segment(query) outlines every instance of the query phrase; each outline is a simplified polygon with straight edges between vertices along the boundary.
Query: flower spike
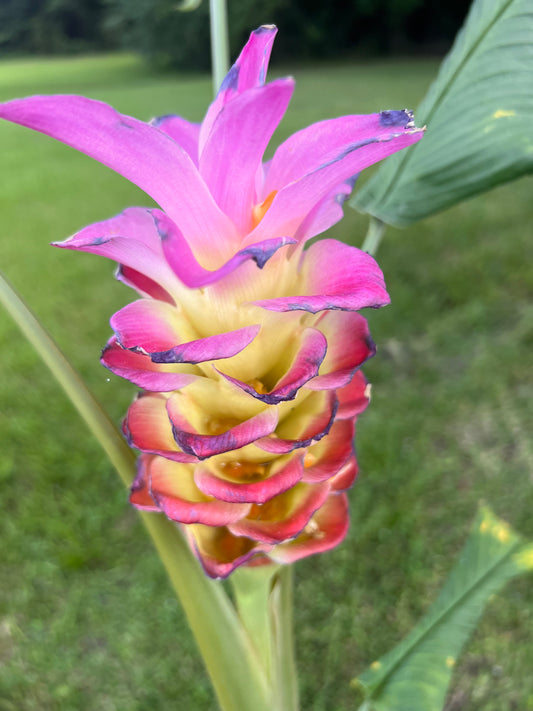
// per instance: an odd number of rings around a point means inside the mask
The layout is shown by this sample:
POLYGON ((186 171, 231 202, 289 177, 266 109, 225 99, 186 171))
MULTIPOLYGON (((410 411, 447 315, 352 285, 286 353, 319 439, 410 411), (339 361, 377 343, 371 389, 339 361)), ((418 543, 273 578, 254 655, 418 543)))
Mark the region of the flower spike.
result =
POLYGON ((200 125, 170 114, 147 123, 119 113, 103 102, 76 96, 36 96, 0 104, 0 117, 47 134, 94 158, 140 187, 159 207, 135 207, 83 229, 57 246, 96 254, 118 262, 117 277, 141 296, 111 316, 113 335, 101 354, 104 367, 144 389, 128 410, 122 429, 130 445, 140 451, 137 474, 129 499, 139 509, 161 513, 180 526, 208 576, 225 577, 242 564, 288 563, 333 548, 345 538, 349 521, 346 492, 359 472, 353 446, 356 418, 368 405, 371 390, 359 368, 376 352, 365 319, 357 311, 390 303, 382 273, 372 256, 331 238, 305 246, 342 217, 342 206, 362 169, 419 141, 423 134, 407 110, 391 110, 322 121, 295 133, 277 148, 270 161, 263 163, 264 152, 291 99, 295 81, 288 78, 265 82, 276 27, 267 25, 254 30, 200 125))

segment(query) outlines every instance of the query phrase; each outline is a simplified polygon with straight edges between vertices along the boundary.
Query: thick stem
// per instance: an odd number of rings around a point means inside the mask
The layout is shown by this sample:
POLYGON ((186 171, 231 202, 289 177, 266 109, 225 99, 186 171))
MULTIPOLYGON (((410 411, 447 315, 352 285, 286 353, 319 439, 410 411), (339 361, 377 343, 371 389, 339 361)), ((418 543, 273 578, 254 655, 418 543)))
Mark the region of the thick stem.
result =
POLYGON ((229 48, 226 0, 210 0, 210 21, 211 43, 212 67, 213 83, 214 95, 216 95, 229 68, 229 48))
POLYGON ((271 626, 270 605, 270 598, 273 583, 279 569, 276 565, 265 565, 257 567, 241 567, 232 573, 230 580, 234 593, 237 612, 244 627, 247 631, 258 659, 262 665, 270 684, 272 680, 273 643, 271 626))
MULTIPOLYGON (((140 514, 143 522, 152 538, 189 622, 223 711, 242 711, 247 708, 256 711, 272 711, 267 695, 267 677, 256 657, 251 642, 232 605, 219 583, 209 580, 204 574, 176 525, 158 514, 140 514)), ((39 322, 0 273, 0 300, 52 373, 97 439, 126 485, 130 485, 135 475, 135 458, 122 436, 80 377, 39 322)))
POLYGON ((371 215, 366 237, 361 248, 364 251, 375 257, 386 227, 386 223, 371 215))
POLYGON ((237 609, 241 620, 249 635, 269 681, 271 705, 271 711, 298 711, 298 682, 294 654, 294 646, 292 624, 292 570, 290 566, 265 565, 259 567, 241 568, 233 573, 231 579, 235 595, 237 609))
POLYGON ((298 711, 299 706, 298 689, 298 681, 294 650, 293 621, 293 573, 292 566, 282 566, 272 587, 270 612, 274 643, 273 648, 273 675, 275 679, 275 693, 277 704, 276 708, 280 711, 298 711))

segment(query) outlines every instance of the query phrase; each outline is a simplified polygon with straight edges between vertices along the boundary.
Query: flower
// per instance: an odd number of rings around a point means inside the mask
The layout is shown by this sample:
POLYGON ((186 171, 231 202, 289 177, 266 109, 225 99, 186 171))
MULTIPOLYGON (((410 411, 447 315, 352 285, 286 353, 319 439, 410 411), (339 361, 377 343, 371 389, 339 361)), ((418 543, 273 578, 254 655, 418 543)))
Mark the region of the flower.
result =
POLYGON ((135 289, 142 297, 112 315, 113 336, 102 353, 103 365, 143 389, 127 413, 123 430, 130 444, 141 452, 130 501, 141 510, 161 511, 182 526, 190 545, 211 577, 224 577, 242 563, 287 562, 334 547, 344 538, 348 527, 347 490, 358 472, 353 446, 356 416, 366 408, 370 390, 359 367, 376 352, 365 320, 357 311, 364 307, 380 307, 389 301, 380 269, 369 254, 329 238, 304 249, 305 243, 341 219, 343 202, 360 170, 422 138, 408 111, 389 111, 322 121, 296 133, 278 147, 270 161, 262 163, 264 152, 293 95, 292 78, 264 82, 276 28, 266 25, 253 32, 200 125, 169 115, 145 123, 119 113, 104 103, 77 96, 36 96, 1 104, 0 117, 39 130, 95 158, 142 188, 161 208, 128 208, 120 215, 85 228, 57 246, 99 254, 119 262, 117 278, 135 289))

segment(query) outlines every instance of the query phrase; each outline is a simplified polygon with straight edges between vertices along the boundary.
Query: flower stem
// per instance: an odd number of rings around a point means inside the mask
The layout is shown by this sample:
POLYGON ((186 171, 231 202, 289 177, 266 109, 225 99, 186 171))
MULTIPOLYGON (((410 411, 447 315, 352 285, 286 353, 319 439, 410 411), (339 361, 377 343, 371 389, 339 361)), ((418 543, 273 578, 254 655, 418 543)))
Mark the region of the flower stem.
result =
POLYGON ((255 652, 265 671, 269 681, 272 711, 298 711, 298 694, 297 675, 294 657, 294 649, 292 625, 292 570, 290 566, 265 565, 257 567, 244 567, 234 571, 230 579, 234 590, 238 614, 255 648, 255 652))
POLYGON ((292 566, 282 566, 272 587, 270 612, 272 621, 274 642, 274 675, 276 682, 277 708, 281 711, 297 711, 299 706, 298 691, 298 680, 294 654, 293 621, 292 617, 293 603, 293 573, 292 566))
POLYGON ((216 95, 229 68, 229 48, 226 0, 210 0, 210 21, 211 43, 212 67, 214 96, 216 95))
POLYGON ((384 233, 386 226, 384 222, 373 216, 371 216, 367 233, 361 249, 371 255, 375 256, 384 233))
MULTIPOLYGON (((177 527, 161 515, 141 514, 143 522, 152 538, 183 608, 202 655, 223 711, 242 711, 247 708, 256 711, 272 711, 268 699, 266 674, 256 659, 252 645, 230 601, 220 584, 210 580, 206 577, 177 527)), ((135 475, 135 457, 118 430, 78 374, 40 323, 0 272, 0 300, 52 373, 97 439, 126 485, 130 485, 135 475)))

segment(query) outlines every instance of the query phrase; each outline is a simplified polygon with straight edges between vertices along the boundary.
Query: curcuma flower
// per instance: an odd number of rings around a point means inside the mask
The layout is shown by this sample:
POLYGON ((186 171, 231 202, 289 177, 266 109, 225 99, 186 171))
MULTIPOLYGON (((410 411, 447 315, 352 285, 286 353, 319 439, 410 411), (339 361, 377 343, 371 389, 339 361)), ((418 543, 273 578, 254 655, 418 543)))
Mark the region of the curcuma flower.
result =
POLYGON ((359 368, 375 351, 365 319, 356 312, 365 307, 380 307, 389 301, 380 269, 369 254, 329 238, 305 247, 305 243, 342 218, 342 204, 360 170, 422 138, 406 110, 325 120, 296 133, 278 147, 270 161, 262 162, 264 152, 292 97, 292 78, 264 82, 276 28, 266 25, 253 32, 200 125, 167 115, 147 124, 119 113, 104 103, 76 96, 37 96, 1 104, 0 116, 47 134, 87 154, 129 179, 154 199, 161 209, 129 208, 117 216, 83 229, 57 246, 99 254, 118 262, 117 278, 138 291, 140 298, 111 316, 113 335, 102 353, 104 366, 143 389, 127 413, 123 430, 130 444, 141 452, 130 501, 141 510, 160 511, 180 525, 208 575, 223 578, 242 563, 289 562, 337 546, 348 530, 347 494, 358 470, 352 443, 357 415, 368 405, 369 389, 359 368))

